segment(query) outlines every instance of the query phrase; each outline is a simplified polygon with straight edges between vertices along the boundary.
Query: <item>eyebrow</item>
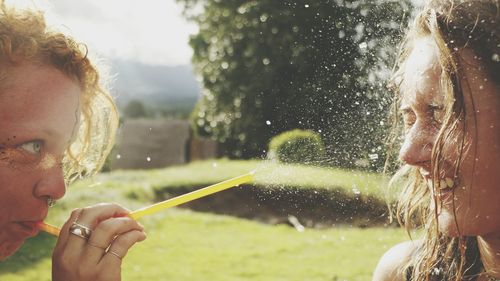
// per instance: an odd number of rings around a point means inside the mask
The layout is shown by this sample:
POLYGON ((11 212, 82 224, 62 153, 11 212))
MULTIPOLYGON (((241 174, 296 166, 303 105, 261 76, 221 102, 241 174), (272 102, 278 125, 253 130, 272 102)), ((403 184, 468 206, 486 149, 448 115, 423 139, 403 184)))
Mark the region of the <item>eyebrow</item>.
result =
POLYGON ((407 113, 411 111, 411 109, 412 111, 411 106, 407 105, 402 105, 399 107, 399 111, 404 112, 402 113, 407 113))
MULTIPOLYGON (((428 104, 427 108, 431 110, 442 110, 444 109, 444 105, 437 104, 435 103, 431 103, 433 104, 428 104)), ((412 111, 411 106, 407 105, 403 105, 399 107, 399 111, 404 112, 402 113, 407 113, 411 111, 412 111)))
MULTIPOLYGON (((44 133, 49 137, 54 138, 62 138, 62 135, 57 132, 57 131, 50 128, 46 128, 41 131, 44 133)), ((66 142, 68 146, 75 142, 77 139, 78 134, 78 130, 73 130, 71 135, 70 138, 70 139, 64 141, 66 142)))
POLYGON ((54 130, 50 128, 46 128, 42 130, 43 133, 51 137, 60 137, 60 135, 54 130))

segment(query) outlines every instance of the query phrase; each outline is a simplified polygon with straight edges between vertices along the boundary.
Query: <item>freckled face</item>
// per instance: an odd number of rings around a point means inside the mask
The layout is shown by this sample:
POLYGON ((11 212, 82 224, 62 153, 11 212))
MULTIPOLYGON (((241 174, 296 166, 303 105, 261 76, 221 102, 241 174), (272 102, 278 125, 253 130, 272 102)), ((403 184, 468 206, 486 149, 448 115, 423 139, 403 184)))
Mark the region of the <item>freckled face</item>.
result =
POLYGON ((43 220, 47 214, 47 198, 59 199, 65 194, 65 186, 62 169, 60 164, 66 149, 70 143, 78 122, 80 88, 76 83, 54 67, 25 64, 8 69, 7 78, 0 90, 0 260, 14 253, 27 237, 37 234, 36 222, 43 220))
MULTIPOLYGON (((463 77, 460 76, 466 113, 465 123, 466 129, 458 135, 464 135, 466 146, 458 172, 458 178, 453 177, 453 164, 458 158, 459 136, 446 143, 442 151, 444 161, 434 189, 438 195, 439 229, 452 236, 461 235, 478 235, 482 236, 500 233, 500 89, 493 81, 492 77, 481 65, 470 50, 465 49, 460 52, 461 59, 460 66, 463 70, 463 77)), ((431 152, 442 122, 444 96, 439 84, 441 69, 438 63, 438 51, 434 42, 428 37, 418 40, 405 65, 405 69, 401 107, 406 128, 404 143, 400 152, 400 158, 408 164, 417 167, 431 188, 431 152)))

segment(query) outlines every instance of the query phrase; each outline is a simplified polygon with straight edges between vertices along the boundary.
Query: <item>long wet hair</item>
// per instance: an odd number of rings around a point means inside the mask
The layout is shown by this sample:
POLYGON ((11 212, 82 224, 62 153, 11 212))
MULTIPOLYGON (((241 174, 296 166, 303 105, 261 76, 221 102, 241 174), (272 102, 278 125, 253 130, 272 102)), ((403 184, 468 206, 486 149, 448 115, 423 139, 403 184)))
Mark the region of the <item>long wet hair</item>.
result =
MULTIPOLYGON (((445 142, 457 141, 457 151, 458 159, 453 163, 456 177, 463 154, 468 150, 474 153, 474 144, 466 143, 465 136, 466 126, 475 127, 474 120, 470 125, 465 122, 465 114, 474 114, 474 108, 465 108, 463 88, 469 87, 468 83, 459 78, 463 76, 459 51, 465 48, 472 50, 485 67, 486 71, 495 75, 491 75, 497 84, 500 84, 500 4, 500 0, 432 0, 427 2, 423 8, 416 16, 402 44, 391 85, 395 91, 394 101, 392 109, 393 127, 390 141, 394 147, 399 143, 404 130, 400 120, 400 85, 404 64, 418 39, 430 36, 437 46, 439 61, 441 68, 440 85, 444 95, 444 116, 442 125, 434 145, 431 157, 433 192, 425 185, 418 170, 408 165, 403 165, 396 173, 392 181, 394 183, 404 181, 403 188, 394 215, 410 234, 412 229, 424 227, 424 236, 405 269, 405 274, 409 280, 475 280, 482 269, 476 237, 463 236, 451 237, 439 232, 437 208, 438 200, 435 194, 439 194, 438 187, 440 166, 444 159, 442 153, 445 142)), ((473 97, 473 91, 466 91, 473 97)))
POLYGON ((108 91, 106 83, 96 65, 89 59, 86 46, 75 41, 71 37, 47 27, 43 13, 37 11, 23 10, 18 10, 8 7, 0 0, 0 90, 4 81, 9 78, 9 69, 24 64, 33 64, 44 65, 56 68, 78 83, 81 90, 79 123, 76 128, 77 132, 76 139, 64 154, 63 165, 65 179, 68 183, 80 177, 96 173, 102 166, 112 147, 118 123, 118 113, 114 102, 108 91))

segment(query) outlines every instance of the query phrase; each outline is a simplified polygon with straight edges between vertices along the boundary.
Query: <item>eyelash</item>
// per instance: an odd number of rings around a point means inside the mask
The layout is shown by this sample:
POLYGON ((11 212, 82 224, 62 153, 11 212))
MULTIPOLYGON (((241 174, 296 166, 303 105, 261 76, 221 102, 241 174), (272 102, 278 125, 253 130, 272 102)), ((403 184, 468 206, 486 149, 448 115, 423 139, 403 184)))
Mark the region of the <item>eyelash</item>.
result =
POLYGON ((433 120, 434 120, 436 124, 441 125, 442 125, 444 116, 444 112, 443 109, 433 109, 432 112, 433 116, 433 120))
MULTIPOLYGON (((415 113, 412 111, 407 111, 409 112, 404 112, 402 113, 405 130, 407 130, 415 123, 417 118, 415 113)), ((440 126, 442 124, 443 120, 442 121, 442 116, 439 116, 440 113, 441 115, 442 109, 438 108, 433 108, 431 109, 430 110, 432 115, 432 119, 433 123, 440 126)))
POLYGON ((416 119, 415 113, 411 111, 407 111, 409 112, 404 112, 402 113, 402 117, 405 129, 407 130, 408 129, 415 123, 416 119))

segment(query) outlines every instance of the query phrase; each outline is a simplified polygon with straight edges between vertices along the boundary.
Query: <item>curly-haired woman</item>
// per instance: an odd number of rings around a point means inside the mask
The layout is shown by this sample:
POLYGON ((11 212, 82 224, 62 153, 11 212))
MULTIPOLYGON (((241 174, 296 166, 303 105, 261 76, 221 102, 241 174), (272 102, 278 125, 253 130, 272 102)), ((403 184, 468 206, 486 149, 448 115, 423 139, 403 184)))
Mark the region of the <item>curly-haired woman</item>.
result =
MULTIPOLYGON (((47 27, 42 14, 38 12, 16 10, 6 7, 0 0, 0 261, 11 255, 23 244, 26 238, 36 235, 39 223, 46 217, 50 205, 65 194, 66 184, 79 177, 92 174, 100 168, 111 147, 117 124, 117 111, 94 64, 89 60, 85 47, 65 35, 47 27)), ((128 210, 114 204, 100 204, 94 206, 75 210, 63 227, 53 254, 52 280, 120 280, 122 259, 131 245, 146 238, 142 226, 127 216, 128 210)))

